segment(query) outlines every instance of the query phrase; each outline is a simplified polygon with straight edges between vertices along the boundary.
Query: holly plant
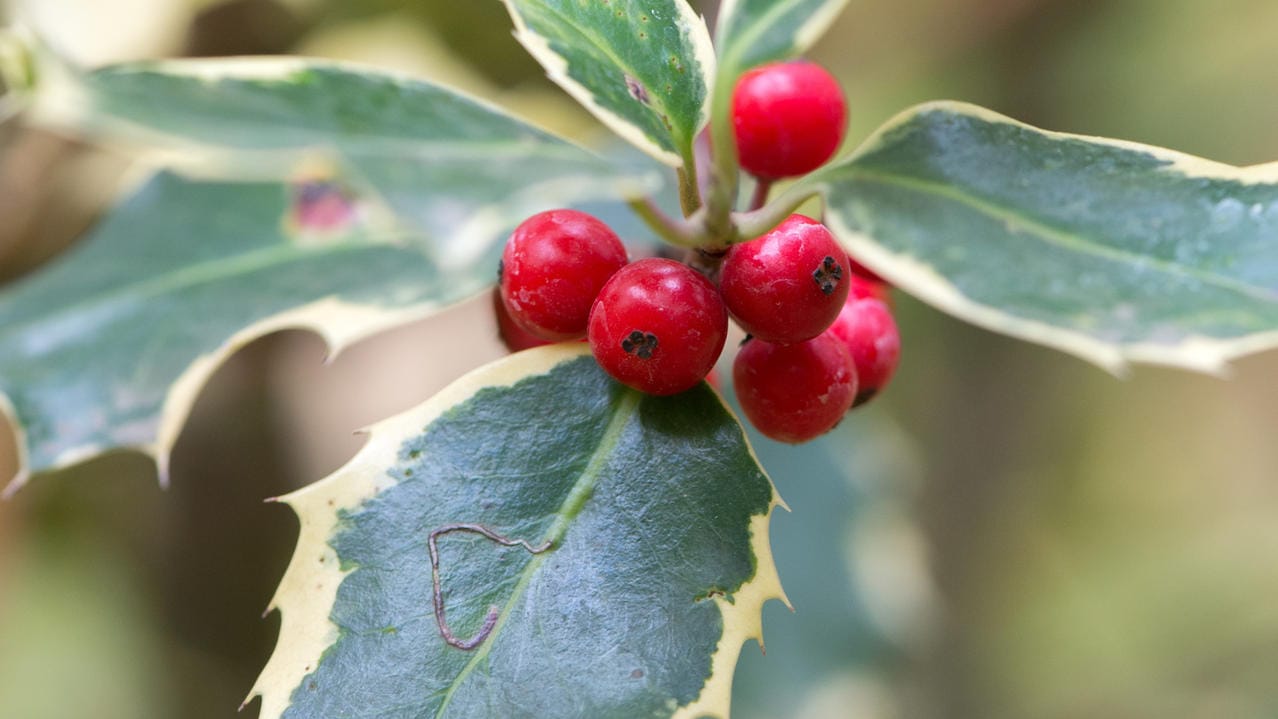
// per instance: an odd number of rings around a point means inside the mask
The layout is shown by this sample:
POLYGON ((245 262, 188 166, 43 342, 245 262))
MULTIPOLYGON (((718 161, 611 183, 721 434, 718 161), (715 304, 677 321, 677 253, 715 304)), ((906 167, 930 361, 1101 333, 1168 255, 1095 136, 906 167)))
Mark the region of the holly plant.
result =
POLYGON ((902 347, 890 293, 899 290, 972 324, 1072 353, 1119 374, 1134 360, 1217 373, 1234 357, 1278 344, 1278 165, 1241 169, 1138 144, 1042 131, 972 105, 941 101, 907 110, 841 157, 850 103, 827 71, 800 58, 845 5, 844 0, 725 0, 712 31, 684 0, 505 0, 518 39, 551 78, 620 138, 597 154, 443 86, 342 65, 290 58, 154 62, 83 71, 52 61, 32 78, 35 113, 94 139, 126 145, 151 159, 112 211, 61 260, 0 290, 0 405, 18 429, 22 465, 9 494, 34 477, 121 447, 152 454, 166 483, 169 453, 204 382, 238 347, 275 330, 304 327, 324 337, 333 353, 371 335, 487 294, 511 354, 460 379, 417 408, 374 425, 360 453, 337 473, 282 498, 301 518, 300 539, 271 606, 283 614, 278 646, 251 692, 265 717, 727 717, 734 667, 747 639, 762 641, 761 605, 784 598, 769 545, 769 517, 783 503, 724 398, 732 396, 759 432, 786 443, 811 441, 887 388, 902 347), (648 235, 619 237, 615 218, 634 213, 648 235), (709 374, 726 351, 731 373, 709 374))

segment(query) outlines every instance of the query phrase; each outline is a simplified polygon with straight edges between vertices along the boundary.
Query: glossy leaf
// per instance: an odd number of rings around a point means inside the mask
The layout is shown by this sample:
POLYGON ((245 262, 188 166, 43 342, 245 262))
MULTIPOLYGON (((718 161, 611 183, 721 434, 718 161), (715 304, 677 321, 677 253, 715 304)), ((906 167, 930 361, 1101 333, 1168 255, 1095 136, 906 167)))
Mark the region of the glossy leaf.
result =
POLYGON ((905 290, 946 312, 983 327, 1068 351, 1118 373, 1132 360, 1220 372, 1231 357, 1278 345, 1278 164, 1240 169, 1149 146, 1041 131, 974 106, 935 102, 902 114, 873 136, 853 156, 813 178, 827 196, 827 219, 855 257, 905 290))
POLYGON ((273 603, 282 613, 280 643, 255 688, 265 717, 369 716, 390 717, 727 717, 732 676, 743 641, 759 637, 762 603, 781 596, 768 544, 768 517, 779 501, 734 419, 705 385, 670 399, 643 395, 611 381, 582 346, 570 343, 519 353, 467 375, 422 406, 375 426, 367 445, 348 465, 326 479, 283 498, 302 519, 298 547, 273 603), (465 645, 462 649, 445 641, 446 631, 465 645))
POLYGON ((847 0, 726 0, 722 4, 716 27, 715 40, 723 70, 733 77, 746 69, 766 63, 790 59, 807 51, 842 11, 847 4, 847 0))
POLYGON ((550 77, 621 137, 669 165, 680 166, 691 154, 692 142, 708 118, 709 90, 716 62, 707 27, 684 0, 618 0, 582 3, 571 0, 505 0, 516 28, 516 37, 544 67, 550 77))
POLYGON ((122 66, 80 78, 81 118, 107 137, 127 139, 161 151, 180 168, 242 181, 191 180, 163 173, 122 204, 77 250, 47 270, 0 292, 0 409, 17 419, 23 464, 13 492, 33 472, 60 467, 116 447, 135 447, 156 455, 163 479, 169 450, 203 381, 234 350, 262 334, 285 327, 307 327, 324 335, 335 353, 346 344, 478 293, 491 282, 508 231, 533 212, 560 206, 612 204, 646 181, 648 170, 621 170, 581 149, 441 87, 366 72, 290 60, 232 61, 122 66))
POLYGON ((482 256, 504 228, 547 206, 547 198, 592 198, 614 200, 649 192, 660 179, 650 168, 620 168, 488 105, 441 86, 333 64, 282 58, 144 63, 105 69, 78 80, 87 105, 78 106, 75 122, 165 153, 162 160, 203 176, 285 179, 337 171, 390 209, 401 223, 432 237, 440 249, 438 260, 447 266, 464 266, 482 256))

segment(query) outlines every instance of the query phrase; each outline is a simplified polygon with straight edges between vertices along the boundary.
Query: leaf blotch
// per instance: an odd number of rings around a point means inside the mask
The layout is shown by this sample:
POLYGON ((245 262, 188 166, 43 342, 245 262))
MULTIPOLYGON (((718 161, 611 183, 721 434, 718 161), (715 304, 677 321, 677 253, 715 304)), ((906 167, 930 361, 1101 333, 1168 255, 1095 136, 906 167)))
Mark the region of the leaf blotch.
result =
POLYGON ((624 80, 629 94, 637 101, 646 106, 650 105, 651 99, 647 90, 639 80, 629 75, 625 75, 624 80))
POLYGON ((306 236, 322 235, 327 236, 344 234, 358 220, 358 212, 354 194, 347 188, 335 180, 327 178, 309 178, 294 182, 290 190, 291 196, 288 223, 295 234, 306 236))

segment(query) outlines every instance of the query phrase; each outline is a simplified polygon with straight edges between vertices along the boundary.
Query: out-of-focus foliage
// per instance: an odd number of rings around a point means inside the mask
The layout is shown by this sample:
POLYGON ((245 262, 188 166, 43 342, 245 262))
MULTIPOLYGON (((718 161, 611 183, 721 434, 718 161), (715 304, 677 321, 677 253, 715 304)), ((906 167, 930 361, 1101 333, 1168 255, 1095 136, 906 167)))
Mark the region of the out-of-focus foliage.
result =
MULTIPOLYGON (((846 533, 811 551, 800 531, 859 533, 846 520, 889 527, 909 491, 895 474, 871 493, 860 452, 850 441, 850 481, 800 469, 826 449, 759 450, 795 512, 775 519, 776 559, 798 612, 771 609, 765 617, 766 659, 747 646, 736 710, 745 717, 1031 719, 1269 719, 1278 714, 1278 631, 1270 601, 1278 587, 1278 359, 1272 352, 1240 361, 1229 381, 1143 368, 1123 383, 1077 360, 971 329, 900 297, 905 355, 892 389, 839 431, 878 436, 872 426, 892 422, 912 439, 904 445, 920 476, 914 519, 928 550, 916 553, 909 541, 863 545, 871 557, 846 549, 846 533), (905 643, 887 640, 869 607, 835 600, 856 575, 832 563, 894 568, 922 553, 937 587, 934 630, 905 643), (827 625, 806 604, 854 618, 818 646, 803 639, 827 625), (770 692, 804 701, 784 711, 756 697, 770 692), (824 657, 833 663, 811 678, 808 661, 824 657), (824 550, 828 562, 795 559, 824 550)), ((153 668, 145 686, 160 716, 230 717, 268 653, 277 625, 258 621, 293 539, 287 511, 257 501, 333 470, 357 445, 352 428, 425 398, 441 382, 497 351, 489 336, 476 337, 471 358, 431 353, 439 332, 489 332, 478 311, 453 325, 420 325, 357 347, 326 371, 317 339, 293 333, 256 343, 216 378, 176 453, 173 470, 188 479, 166 495, 153 490, 145 462, 125 466, 134 481, 95 493, 82 522, 105 537, 117 536, 121 517, 143 528, 112 555, 122 570, 105 572, 89 549, 61 581, 25 560, 70 535, 43 507, 86 493, 86 481, 53 479, 0 509, 0 664, 29 652, 36 635, 13 627, 41 627, 42 652, 92 658, 76 615, 88 604, 35 602, 62 619, 37 618, 30 597, 88 593, 94 609, 134 618, 141 639, 112 645, 112 661, 81 659, 78 692, 137 697, 135 667, 153 668)), ((1148 142, 1235 164, 1278 160, 1277 6, 1269 0, 1128 0, 1116 4, 1056 0, 912 0, 895 3, 854 0, 811 56, 834 69, 852 100, 851 146, 905 106, 941 97, 975 102, 1041 127, 1148 142)), ((264 28, 225 18, 287 16, 294 39, 274 48, 365 59, 460 84, 578 137, 593 127, 514 42, 500 2, 203 1, 199 15, 179 0, 148 0, 154 11, 122 12, 111 2, 106 20, 83 13, 69 0, 33 2, 66 9, 55 26, 89 25, 72 43, 151 35, 128 44, 130 55, 212 46, 234 53, 260 47, 264 28), (234 27, 215 36, 186 29, 234 27)), ((7 125, 0 131, 0 277, 12 276, 19 236, 31 258, 79 230, 86 209, 101 204, 115 163, 7 125)), ((49 668, 47 706, 78 700, 49 668)), ((12 684, 0 683, 0 706, 8 708, 12 684)), ((81 716, 69 703, 50 716, 81 716)))

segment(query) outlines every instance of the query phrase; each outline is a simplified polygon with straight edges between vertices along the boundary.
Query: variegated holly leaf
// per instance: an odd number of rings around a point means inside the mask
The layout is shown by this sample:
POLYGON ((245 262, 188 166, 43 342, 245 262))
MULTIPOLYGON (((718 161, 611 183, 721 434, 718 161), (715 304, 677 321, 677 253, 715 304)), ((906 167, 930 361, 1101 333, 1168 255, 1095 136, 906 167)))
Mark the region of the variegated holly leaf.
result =
POLYGON ((693 140, 707 121, 709 96, 715 66, 714 51, 706 25, 684 0, 616 0, 584 3, 573 0, 504 0, 516 27, 516 37, 542 65, 550 77, 616 133, 659 160, 678 168, 691 156, 693 140))
POLYGON ((662 181, 654 167, 619 167, 482 102, 434 84, 341 65, 290 58, 243 58, 219 60, 188 60, 122 65, 79 76, 52 89, 44 115, 89 130, 106 140, 122 140, 157 155, 162 163, 202 177, 304 180, 336 173, 390 210, 407 230, 428 234, 437 244, 437 260, 449 267, 464 267, 484 254, 504 228, 551 203, 581 198, 616 200, 652 192, 662 181))
POLYGON ((367 446, 338 473, 283 498, 302 520, 298 547, 272 605, 282 612, 281 637, 253 692, 263 699, 262 717, 727 717, 732 676, 744 640, 761 637, 760 608, 769 599, 782 597, 768 542, 769 514, 780 500, 756 461, 737 422, 706 385, 675 397, 650 397, 613 382, 579 343, 522 352, 472 372, 417 408, 373 427, 367 446))
POLYGON ((1239 168, 1139 144, 1042 131, 970 105, 946 102, 923 105, 896 117, 847 159, 811 179, 827 196, 827 219, 853 255, 904 290, 946 312, 977 325, 1070 352, 1119 373, 1133 360, 1218 373, 1232 357, 1278 345, 1278 164, 1239 168))
POLYGON ((169 451, 203 382, 230 353, 258 336, 285 327, 311 328, 327 338, 332 351, 377 331, 418 318, 480 292, 493 281, 502 243, 512 227, 532 213, 553 207, 606 203, 618 206, 628 191, 647 181, 648 170, 622 170, 594 155, 441 87, 337 67, 286 61, 173 63, 115 68, 83 78, 77 91, 97 129, 163 149, 184 163, 199 155, 198 168, 220 167, 241 181, 195 180, 162 173, 125 201, 70 254, 50 268, 0 291, 0 407, 17 421, 23 462, 13 492, 33 472, 57 468, 115 447, 134 447, 156 455, 163 478, 169 451))
POLYGON ((729 82, 742 71, 761 64, 789 59, 801 54, 811 47, 847 5, 847 0, 725 0, 721 6, 715 31, 722 81, 729 82))

